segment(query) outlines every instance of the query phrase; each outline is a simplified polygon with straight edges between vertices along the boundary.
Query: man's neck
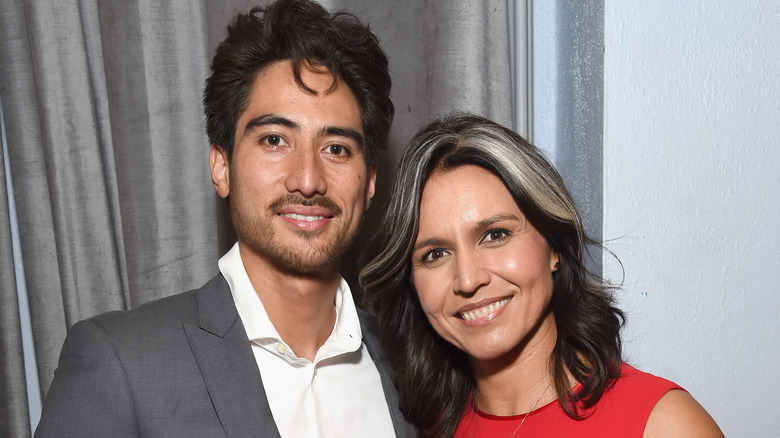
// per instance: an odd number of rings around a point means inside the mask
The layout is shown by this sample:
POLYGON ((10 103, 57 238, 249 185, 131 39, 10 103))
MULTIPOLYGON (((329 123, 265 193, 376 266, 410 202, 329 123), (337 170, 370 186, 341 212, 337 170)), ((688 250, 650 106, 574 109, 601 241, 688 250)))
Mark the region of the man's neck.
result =
POLYGON ((320 272, 303 275, 296 275, 284 272, 265 262, 242 252, 242 258, 246 272, 270 319, 283 341, 292 349, 296 356, 313 361, 319 348, 323 345, 332 332, 336 319, 335 298, 340 279, 337 266, 328 267, 320 272))

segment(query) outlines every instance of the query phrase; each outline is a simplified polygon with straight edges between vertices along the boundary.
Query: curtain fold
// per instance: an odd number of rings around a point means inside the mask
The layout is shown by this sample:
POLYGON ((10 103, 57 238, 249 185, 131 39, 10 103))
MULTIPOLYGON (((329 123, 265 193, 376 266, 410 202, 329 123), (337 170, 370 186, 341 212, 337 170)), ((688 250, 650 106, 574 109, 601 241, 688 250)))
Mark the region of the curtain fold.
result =
POLYGON ((0 386, 0 398, 3 402, 0 406, 0 436, 6 437, 30 435, 30 419, 27 397, 20 313, 16 282, 9 207, 9 201, 7 196, 6 173, 4 147, 0 147, 0 261, 0 283, 3 287, 0 291, 0 349, 0 375, 2 379, 0 386))
POLYGON ((130 306, 198 286, 216 272, 215 199, 208 170, 208 142, 203 131, 203 116, 201 94, 208 67, 203 5, 194 1, 139 4, 132 2, 105 2, 100 4, 102 47, 112 55, 105 58, 105 74, 109 97, 108 110, 111 115, 111 135, 116 162, 116 174, 122 231, 129 282, 130 306))
MULTIPOLYGON (((34 340, 42 389, 48 388, 56 365, 57 351, 61 346, 65 335, 65 310, 63 304, 63 289, 60 281, 52 204, 46 172, 39 107, 48 102, 49 97, 44 95, 40 103, 35 85, 32 53, 33 35, 28 30, 25 6, 22 2, 15 2, 0 9, 0 71, 2 99, 8 144, 8 156, 4 157, 10 163, 15 191, 16 207, 29 301, 31 312, 37 316, 32 318, 33 332, 45 334, 34 340)), ((4 266, 14 266, 10 248, 4 242, 0 262, 4 266)), ((16 300, 16 283, 3 280, 4 305, 8 294, 16 300)), ((26 393, 9 393, 8 406, 26 402, 26 393)), ((3 330, 2 337, 20 337, 19 328, 3 330)), ((4 306, 4 312, 18 312, 18 306, 4 306)), ((3 374, 3 380, 7 381, 16 377, 3 374)), ((9 436, 26 436, 20 432, 9 436)), ((2 226, 6 227, 5 217, 2 226)))
MULTIPOLYGON (((93 41, 97 27, 97 11, 95 5, 58 2, 53 6, 39 2, 31 2, 27 11, 32 67, 32 84, 38 99, 38 116, 45 173, 44 177, 49 193, 57 261, 66 326, 70 326, 85 316, 127 306, 128 296, 125 279, 117 257, 121 250, 116 244, 117 223, 112 220, 115 216, 115 177, 104 80, 101 73, 102 55, 99 44, 93 41)), ((13 140, 14 125, 9 123, 9 137, 12 145, 23 145, 25 139, 13 140)), ((26 188, 15 184, 18 191, 26 188)))
POLYGON ((429 92, 430 106, 433 113, 437 114, 451 110, 468 110, 479 113, 506 126, 512 126, 511 72, 509 46, 509 35, 506 2, 478 2, 470 0, 454 0, 446 2, 427 2, 425 34, 426 88, 429 92))
MULTIPOLYGON (((0 96, 4 105, 11 167, 41 391, 45 397, 67 329, 77 321, 104 311, 131 308, 148 301, 199 286, 217 272, 217 256, 233 242, 223 205, 214 194, 207 165, 209 146, 203 128, 201 93, 213 51, 234 14, 252 7, 245 0, 154 2, 119 2, 103 0, 70 0, 59 2, 4 0, 0 13, 0 96)), ((390 58, 396 116, 388 151, 380 162, 378 192, 355 247, 346 255, 341 271, 356 288, 357 262, 361 246, 375 229, 399 153, 419 127, 434 116, 453 109, 475 112, 512 126, 511 76, 506 3, 493 1, 333 0, 322 4, 329 9, 347 8, 370 24, 390 58)), ((8 217, 5 204, 0 209, 0 267, 2 332, 0 336, 3 409, 0 413, 0 433, 4 436, 30 436, 8 217)))

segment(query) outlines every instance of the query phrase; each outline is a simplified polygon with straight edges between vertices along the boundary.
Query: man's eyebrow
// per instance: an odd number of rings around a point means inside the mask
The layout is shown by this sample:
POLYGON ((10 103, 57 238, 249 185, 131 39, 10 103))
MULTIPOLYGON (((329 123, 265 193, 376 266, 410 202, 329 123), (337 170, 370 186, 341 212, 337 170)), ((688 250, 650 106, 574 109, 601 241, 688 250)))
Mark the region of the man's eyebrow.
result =
POLYGON ((296 130, 300 130, 300 126, 291 120, 284 117, 272 114, 264 114, 251 119, 246 123, 244 132, 249 132, 258 127, 266 125, 279 125, 296 130))
POLYGON ((321 135, 334 135, 349 138, 356 142, 361 149, 363 148, 364 144, 364 139, 362 135, 357 130, 350 128, 346 127, 332 126, 328 126, 323 128, 320 132, 321 135))

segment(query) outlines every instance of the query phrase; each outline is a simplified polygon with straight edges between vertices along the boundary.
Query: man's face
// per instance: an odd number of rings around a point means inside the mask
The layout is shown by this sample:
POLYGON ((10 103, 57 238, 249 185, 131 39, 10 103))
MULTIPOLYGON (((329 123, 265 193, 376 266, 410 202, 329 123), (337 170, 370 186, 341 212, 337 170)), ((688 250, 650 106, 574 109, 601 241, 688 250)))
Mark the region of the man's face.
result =
POLYGON ((329 71, 304 65, 301 70, 301 78, 316 94, 307 93, 295 82, 290 61, 279 61, 266 67, 258 74, 251 91, 247 108, 240 116, 236 127, 235 144, 230 163, 221 147, 212 146, 210 161, 213 182, 219 195, 230 198, 231 211, 245 265, 257 263, 280 272, 304 275, 333 272, 337 269, 339 259, 358 230, 362 215, 374 193, 376 168, 367 169, 364 158, 363 130, 357 101, 347 86, 340 82, 326 93, 333 83, 333 76, 329 71))

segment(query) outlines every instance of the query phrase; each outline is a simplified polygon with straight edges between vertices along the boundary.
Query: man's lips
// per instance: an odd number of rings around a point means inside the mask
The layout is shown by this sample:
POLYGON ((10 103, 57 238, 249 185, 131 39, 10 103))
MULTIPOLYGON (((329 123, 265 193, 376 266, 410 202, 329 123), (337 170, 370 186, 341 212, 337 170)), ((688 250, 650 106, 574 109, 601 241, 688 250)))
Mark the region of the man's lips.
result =
POLYGON ((297 229, 302 231, 313 232, 324 230, 328 225, 334 216, 333 211, 319 207, 292 206, 283 209, 277 213, 279 217, 297 229))
POLYGON ((490 316, 496 316, 494 314, 508 304, 512 297, 511 296, 502 298, 485 300, 462 307, 456 314, 459 318, 468 321, 474 320, 490 316))
POLYGON ((274 214, 286 216, 294 216, 332 218, 341 214, 341 208, 334 202, 326 197, 305 198, 289 194, 273 201, 269 207, 274 214))
POLYGON ((292 206, 283 209, 277 213, 278 215, 288 217, 295 220, 304 221, 313 221, 325 219, 332 219, 334 216, 333 212, 328 209, 316 207, 292 206))
POLYGON ((319 232, 325 230, 333 219, 341 214, 341 208, 327 197, 320 196, 312 198, 305 198, 291 194, 289 194, 274 201, 269 207, 272 213, 276 215, 296 229, 305 232, 319 232))

